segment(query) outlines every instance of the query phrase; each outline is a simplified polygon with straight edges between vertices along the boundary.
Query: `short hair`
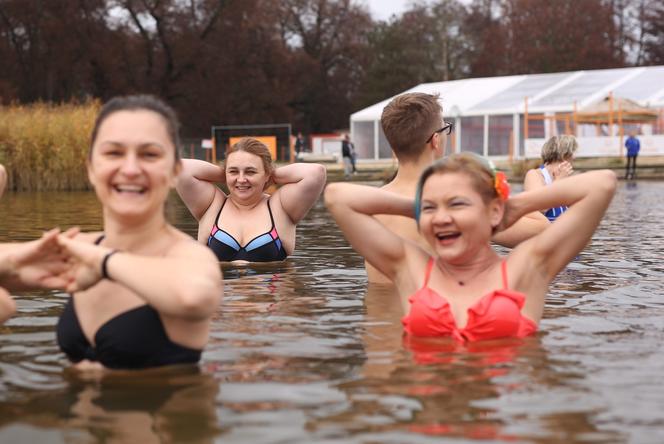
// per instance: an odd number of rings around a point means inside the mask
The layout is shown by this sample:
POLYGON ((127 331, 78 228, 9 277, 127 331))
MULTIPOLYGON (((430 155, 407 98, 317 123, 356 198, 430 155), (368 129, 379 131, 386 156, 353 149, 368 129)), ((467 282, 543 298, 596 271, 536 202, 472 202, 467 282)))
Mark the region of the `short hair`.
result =
POLYGON ((131 95, 114 97, 103 105, 96 118, 91 135, 90 149, 87 157, 91 159, 93 146, 97 137, 100 126, 109 116, 117 112, 124 111, 150 111, 159 115, 163 120, 167 130, 168 135, 174 147, 176 162, 180 160, 180 145, 179 129, 180 125, 175 111, 163 101, 155 96, 142 94, 144 95, 131 95))
MULTIPOLYGON (((273 172, 274 168, 271 154, 267 146, 262 142, 254 138, 248 137, 244 137, 230 147, 227 153, 226 158, 232 153, 242 151, 255 155, 261 159, 264 169, 267 175, 271 176, 273 172)), ((225 167, 225 161, 224 163, 224 169, 225 167)))
POLYGON ((570 159, 574 154, 578 148, 578 143, 575 137, 570 135, 563 135, 559 136, 554 136, 548 139, 542 147, 541 154, 542 160, 545 165, 553 162, 561 162, 570 159))
POLYGON ((441 124, 442 107, 439 102, 439 94, 415 93, 402 94, 391 100, 384 109, 381 116, 381 124, 384 133, 392 149, 399 160, 414 160, 422 153, 427 140, 441 124))
POLYGON ((489 203, 492 200, 499 197, 495 184, 496 171, 492 164, 486 158, 471 152, 461 152, 439 159, 426 168, 422 173, 418 182, 416 190, 415 205, 415 217, 418 224, 421 210, 422 190, 427 180, 434 174, 457 173, 462 173, 470 177, 474 188, 482 197, 485 203, 489 203))

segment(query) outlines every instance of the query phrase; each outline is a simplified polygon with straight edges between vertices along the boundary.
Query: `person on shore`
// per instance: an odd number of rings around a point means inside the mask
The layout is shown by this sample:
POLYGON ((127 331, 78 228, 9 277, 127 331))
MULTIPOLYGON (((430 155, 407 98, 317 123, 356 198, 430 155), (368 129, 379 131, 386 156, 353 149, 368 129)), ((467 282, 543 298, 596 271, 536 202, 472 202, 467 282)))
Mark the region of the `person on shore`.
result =
POLYGON ((625 178, 626 180, 635 178, 637 158, 640 150, 640 141, 636 136, 636 132, 631 132, 625 143, 625 147, 627 148, 625 178))
MULTIPOLYGON (((445 154, 446 136, 452 133, 453 123, 444 121, 438 95, 422 93, 406 93, 394 98, 384 109, 381 118, 381 125, 388 141, 399 162, 397 174, 383 189, 409 198, 414 198, 417 182, 422 172, 436 160, 445 154)), ((512 247, 540 232, 548 226, 546 218, 537 212, 525 216, 507 230, 497 233, 492 241, 507 247, 512 247)), ((376 216, 383 225, 398 235, 419 245, 424 248, 428 248, 426 243, 422 238, 413 219, 394 215, 381 214, 376 216)), ((365 264, 369 282, 376 283, 388 283, 391 281, 368 263, 365 264)))
POLYGON ((88 177, 103 208, 103 232, 81 233, 73 237, 58 236, 58 244, 68 258, 69 268, 65 290, 72 293, 58 321, 56 330, 59 347, 78 369, 139 369, 169 365, 197 363, 208 340, 211 318, 218 306, 223 293, 222 276, 211 252, 166 221, 164 208, 169 192, 176 184, 180 170, 178 124, 174 111, 162 101, 152 96, 136 95, 110 99, 99 111, 93 128, 87 164, 88 177))
POLYGON ((356 155, 354 145, 350 139, 350 137, 347 133, 342 140, 342 155, 344 166, 344 174, 346 179, 350 178, 351 174, 357 174, 356 165, 356 155))
POLYGON ((296 225, 307 213, 319 197, 326 180, 326 168, 320 164, 298 163, 274 168, 269 150, 261 141, 251 138, 243 138, 231 147, 224 164, 220 166, 194 159, 183 160, 183 170, 177 185, 177 191, 191 213, 199 221, 198 238, 199 242, 207 245, 215 254, 218 260, 224 262, 268 262, 285 260, 295 249, 296 225), (272 182, 280 187, 272 194, 268 194, 264 191, 272 182), (215 184, 226 184, 229 192, 227 196, 215 184))
POLYGON ((352 247, 373 266, 395 283, 406 315, 402 319, 405 332, 414 336, 450 336, 460 341, 472 341, 510 337, 523 337, 536 332, 542 314, 549 283, 590 240, 609 204, 616 189, 616 177, 612 171, 596 171, 577 175, 548 187, 522 193, 508 200, 509 188, 503 176, 495 172, 486 160, 472 153, 459 153, 439 160, 424 170, 417 184, 416 198, 406 197, 378 188, 347 183, 329 184, 325 192, 325 203, 352 247), (499 256, 489 243, 494 233, 530 212, 560 204, 570 205, 569 210, 543 231, 518 245, 505 257, 499 256), (376 218, 377 213, 414 218, 428 248, 424 248, 396 234, 376 218))
POLYGON ((7 175, 5 167, 1 164, 0 165, 0 198, 3 195, 6 187, 7 181, 7 175))
MULTIPOLYGON (((537 168, 528 171, 524 179, 524 190, 529 191, 537 188, 549 186, 556 181, 566 178, 573 174, 573 167, 572 163, 576 152, 578 148, 578 144, 576 138, 570 135, 564 135, 560 136, 552 136, 543 146, 541 152, 542 164, 537 168)), ((544 214, 549 221, 553 221, 565 212, 568 207, 562 206, 545 209, 544 214)))
POLYGON ((304 151, 305 149, 305 145, 303 136, 301 132, 298 132, 296 138, 295 142, 295 146, 296 160, 299 160, 300 153, 304 151))

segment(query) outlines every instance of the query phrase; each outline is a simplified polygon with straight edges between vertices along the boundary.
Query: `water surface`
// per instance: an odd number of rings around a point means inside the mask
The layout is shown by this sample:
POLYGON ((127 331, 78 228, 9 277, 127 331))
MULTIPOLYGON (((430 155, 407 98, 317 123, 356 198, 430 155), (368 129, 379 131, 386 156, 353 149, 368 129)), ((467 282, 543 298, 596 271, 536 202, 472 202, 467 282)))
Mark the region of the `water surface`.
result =
MULTIPOLYGON (((69 364, 55 344, 54 326, 67 296, 57 292, 35 292, 16 295, 19 314, 0 328, 0 442, 96 442, 353 443, 525 442, 544 443, 664 443, 664 277, 663 252, 664 182, 623 183, 591 245, 554 281, 548 298, 540 333, 532 338, 462 346, 446 340, 404 340, 401 333, 399 300, 389 286, 367 286, 361 259, 349 247, 319 201, 298 230, 297 251, 285 264, 225 269, 225 298, 214 318, 210 344, 204 353, 200 370, 174 369, 113 375, 100 381, 86 381, 66 370, 69 364)), ((6 195, 0 202, 0 241, 30 239, 51 226, 79 225, 85 230, 100 229, 100 209, 92 193, 27 193, 6 195)), ((171 199, 168 213, 177 226, 194 235, 196 225, 177 198, 171 199)))

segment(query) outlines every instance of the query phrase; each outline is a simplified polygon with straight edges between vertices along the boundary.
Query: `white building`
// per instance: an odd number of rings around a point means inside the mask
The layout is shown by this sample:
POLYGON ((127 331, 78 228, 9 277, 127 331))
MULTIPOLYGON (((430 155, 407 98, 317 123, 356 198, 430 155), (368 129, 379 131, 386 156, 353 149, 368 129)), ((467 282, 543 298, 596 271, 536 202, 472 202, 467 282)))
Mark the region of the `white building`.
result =
MULTIPOLYGON (((405 92, 439 93, 445 119, 454 121, 455 127, 451 143, 453 150, 473 151, 490 157, 507 158, 539 157, 540 148, 545 139, 553 135, 568 133, 577 135, 580 144, 579 157, 622 155, 623 130, 638 129, 643 155, 664 155, 664 66, 653 66, 568 72, 465 79, 443 82, 421 84, 405 92), (618 124, 623 114, 620 109, 615 109, 604 125, 574 125, 574 119, 577 113, 609 97, 630 99, 659 113, 656 121, 636 126, 624 123, 622 131, 618 124)), ((360 159, 391 159, 391 150, 380 125, 380 115, 390 98, 350 115, 350 124, 352 137, 360 159)))

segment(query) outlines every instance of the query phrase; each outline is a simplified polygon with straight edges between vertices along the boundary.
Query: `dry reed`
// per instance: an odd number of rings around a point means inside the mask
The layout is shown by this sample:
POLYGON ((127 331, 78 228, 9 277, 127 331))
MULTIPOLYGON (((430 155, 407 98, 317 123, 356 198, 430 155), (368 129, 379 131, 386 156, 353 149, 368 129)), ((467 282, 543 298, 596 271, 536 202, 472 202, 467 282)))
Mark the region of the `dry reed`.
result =
POLYGON ((91 130, 100 105, 95 100, 82 104, 70 104, 52 105, 40 103, 31 105, 13 105, 0 108, 0 163, 5 165, 9 178, 8 188, 19 191, 74 190, 84 190, 90 188, 87 178, 85 164, 91 130))

